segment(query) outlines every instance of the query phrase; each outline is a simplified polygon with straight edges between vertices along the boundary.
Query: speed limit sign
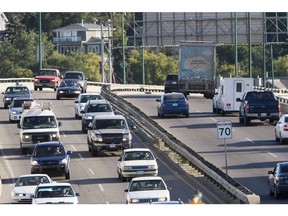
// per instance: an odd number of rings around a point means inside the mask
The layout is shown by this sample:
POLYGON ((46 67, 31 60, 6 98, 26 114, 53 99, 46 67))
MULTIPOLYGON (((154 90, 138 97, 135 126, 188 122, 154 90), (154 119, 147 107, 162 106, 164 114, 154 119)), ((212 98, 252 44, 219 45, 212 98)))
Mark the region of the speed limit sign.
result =
POLYGON ((232 125, 231 121, 218 121, 217 124, 217 131, 218 139, 231 139, 232 137, 232 125))

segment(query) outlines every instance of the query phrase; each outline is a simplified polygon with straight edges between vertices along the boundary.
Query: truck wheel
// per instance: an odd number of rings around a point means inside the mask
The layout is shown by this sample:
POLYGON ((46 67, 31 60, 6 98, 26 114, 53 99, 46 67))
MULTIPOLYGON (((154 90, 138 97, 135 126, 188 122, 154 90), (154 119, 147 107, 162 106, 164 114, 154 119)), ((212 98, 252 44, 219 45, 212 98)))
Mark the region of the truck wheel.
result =
POLYGON ((98 155, 98 150, 96 149, 97 150, 93 149, 91 150, 92 152, 92 156, 95 157, 98 155))
POLYGON ((225 111, 223 110, 221 110, 221 115, 224 116, 225 116, 225 111))
POLYGON ((251 120, 249 118, 245 117, 244 118, 244 125, 247 126, 250 124, 251 120))
POLYGON ((26 154, 27 150, 25 148, 21 147, 21 152, 22 154, 26 154))
POLYGON ((41 92, 43 88, 41 87, 39 89, 41 92))
POLYGON ((286 140, 282 138, 281 134, 280 133, 280 139, 279 137, 280 143, 281 144, 285 144, 286 142, 286 140))
POLYGON ((34 89, 36 92, 38 88, 36 87, 34 87, 34 89))
POLYGON ((82 123, 82 131, 83 133, 87 133, 87 131, 84 125, 82 123))

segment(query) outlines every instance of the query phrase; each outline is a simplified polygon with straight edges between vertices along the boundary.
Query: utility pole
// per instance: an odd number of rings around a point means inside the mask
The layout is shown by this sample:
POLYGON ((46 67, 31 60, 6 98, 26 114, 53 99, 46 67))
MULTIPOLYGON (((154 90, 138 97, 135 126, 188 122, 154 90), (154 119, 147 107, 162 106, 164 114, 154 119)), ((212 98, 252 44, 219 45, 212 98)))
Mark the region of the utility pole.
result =
POLYGON ((38 52, 39 64, 39 69, 42 69, 42 36, 41 21, 41 12, 39 12, 39 41, 38 48, 39 46, 38 50, 39 54, 38 52))
POLYGON ((122 24, 122 65, 123 69, 122 67, 123 71, 123 84, 126 84, 126 71, 125 67, 126 69, 125 60, 125 56, 124 41, 124 11, 122 14, 122 20, 121 18, 122 24))
POLYGON ((235 41, 234 39, 234 45, 235 51, 234 49, 235 55, 235 76, 238 76, 238 44, 237 33, 238 35, 237 28, 238 28, 237 25, 237 12, 234 13, 235 18, 234 16, 235 19, 234 32, 235 41))

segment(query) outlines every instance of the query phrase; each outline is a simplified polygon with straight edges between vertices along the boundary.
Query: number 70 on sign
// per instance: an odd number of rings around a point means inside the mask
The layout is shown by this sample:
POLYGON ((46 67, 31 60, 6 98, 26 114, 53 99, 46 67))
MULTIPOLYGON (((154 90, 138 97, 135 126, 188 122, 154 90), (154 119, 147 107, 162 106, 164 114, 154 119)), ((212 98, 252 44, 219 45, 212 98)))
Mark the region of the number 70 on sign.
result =
POLYGON ((232 125, 231 121, 218 121, 217 124, 217 131, 218 139, 231 139, 232 137, 232 125))

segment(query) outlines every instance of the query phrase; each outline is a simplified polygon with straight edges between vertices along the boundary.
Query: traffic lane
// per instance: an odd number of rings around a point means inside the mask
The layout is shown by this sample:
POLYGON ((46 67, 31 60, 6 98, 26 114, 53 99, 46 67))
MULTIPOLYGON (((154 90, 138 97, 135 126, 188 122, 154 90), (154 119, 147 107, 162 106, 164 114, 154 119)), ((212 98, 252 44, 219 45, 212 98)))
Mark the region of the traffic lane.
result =
MULTIPOLYGON (((202 99, 198 96, 189 100, 189 104, 193 104, 192 108, 189 119, 181 118, 169 118, 159 119, 152 115, 151 117, 157 122, 173 134, 177 134, 177 138, 195 150, 206 159, 214 164, 225 172, 226 171, 225 162, 225 156, 223 140, 217 140, 217 134, 216 125, 217 121, 222 121, 231 120, 233 125, 233 139, 227 139, 227 149, 228 167, 228 174, 250 189, 263 197, 265 202, 267 183, 267 173, 276 162, 282 158, 287 158, 287 151, 285 147, 280 145, 274 141, 274 125, 271 125, 266 122, 257 121, 253 122, 250 127, 245 127, 239 124, 239 119, 237 114, 230 114, 224 117, 219 115, 213 114, 212 111, 207 112, 212 106, 211 100, 202 99), (260 180, 256 185, 253 178, 257 178, 260 180), (194 130, 189 130, 189 128, 194 130)), ((136 103, 142 111, 152 107, 148 106, 149 100, 151 105, 153 99, 144 99, 140 96, 139 101, 134 94, 134 97, 128 96, 128 101, 135 105, 136 103)), ((268 203, 275 201, 268 197, 268 203)))
MULTIPOLYGON (((79 198, 80 203, 124 203, 125 197, 124 189, 126 188, 128 183, 120 181, 116 173, 116 162, 121 152, 109 152, 108 156, 104 153, 103 157, 96 158, 92 158, 88 152, 85 134, 77 133, 80 129, 80 120, 73 119, 73 108, 71 108, 72 100, 53 100, 54 92, 39 92, 39 95, 36 91, 35 95, 39 102, 48 101, 53 101, 55 114, 62 121, 63 125, 60 129, 61 135, 61 140, 63 141, 66 148, 73 151, 71 158, 71 180, 64 180, 60 178, 56 178, 57 181, 69 181, 81 195, 79 198)), ((19 176, 30 172, 29 158, 26 157, 20 154, 19 149, 19 143, 12 148, 12 149, 17 151, 16 156, 9 163, 22 157, 24 158, 25 162, 23 161, 14 165, 12 172, 18 173, 13 176, 19 176)), ((187 188, 180 190, 171 190, 171 198, 176 199, 180 198, 183 191, 187 192, 187 188)), ((19 135, 16 131, 18 131, 15 124, 11 127, 15 130, 15 135, 12 139, 12 144, 19 140, 19 135)), ((170 188, 179 188, 179 186, 185 185, 172 178, 173 185, 171 184, 170 188)), ((142 142, 147 145, 147 142, 142 136, 140 141, 135 143, 135 146, 143 147, 142 142)), ((190 199, 195 191, 195 187, 187 194, 187 201, 190 199)), ((12 185, 10 185, 7 195, 9 197, 12 185)), ((160 172, 164 173, 167 171, 162 170, 160 164, 160 172)), ((9 155, 10 150, 7 150, 9 155)))

